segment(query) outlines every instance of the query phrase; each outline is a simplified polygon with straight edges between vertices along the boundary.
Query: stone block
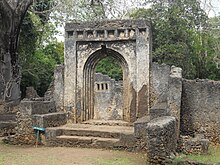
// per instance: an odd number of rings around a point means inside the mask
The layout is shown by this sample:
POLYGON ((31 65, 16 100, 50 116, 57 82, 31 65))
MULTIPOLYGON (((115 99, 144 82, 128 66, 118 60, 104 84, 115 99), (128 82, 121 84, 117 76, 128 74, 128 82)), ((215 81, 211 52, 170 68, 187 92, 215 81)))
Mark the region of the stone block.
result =
POLYGON ((0 122, 0 137, 6 136, 10 135, 15 134, 15 128, 17 125, 17 123, 15 122, 9 121, 11 122, 1 121, 0 122))
POLYGON ((135 122, 134 123, 134 134, 136 138, 144 138, 145 140, 146 136, 146 129, 147 125, 150 120, 150 116, 147 116, 143 117, 139 119, 135 122))
POLYGON ((176 133, 177 135, 176 126, 176 121, 175 117, 167 116, 163 116, 165 117, 160 117, 153 120, 149 122, 146 128, 147 134, 146 138, 147 144, 147 152, 148 162, 151 164, 165 164, 166 160, 170 158, 171 156, 175 154, 177 145, 176 133))
POLYGON ((52 101, 32 101, 26 100, 28 101, 21 101, 20 105, 19 106, 19 111, 24 114, 32 115, 39 114, 44 114, 56 112, 56 110, 55 103, 52 101))
POLYGON ((180 151, 186 154, 207 154, 208 152, 209 144, 209 140, 204 138, 204 136, 196 135, 194 138, 189 136, 181 136, 180 145, 180 151))
POLYGON ((27 87, 26 90, 26 94, 25 98, 31 99, 34 98, 39 98, 39 94, 38 96, 36 89, 35 91, 34 87, 27 87))
POLYGON ((167 116, 167 103, 165 102, 163 103, 158 103, 150 109, 150 118, 151 120, 158 117, 167 116))
POLYGON ((58 113, 52 113, 40 115, 33 115, 32 119, 33 123, 34 126, 44 128, 51 127, 55 127, 63 125, 67 123, 67 118, 65 113, 61 112, 56 112, 58 113))
POLYGON ((62 129, 52 128, 46 128, 46 130, 45 135, 48 142, 53 141, 55 139, 57 138, 55 137, 62 135, 63 134, 63 130, 62 129))

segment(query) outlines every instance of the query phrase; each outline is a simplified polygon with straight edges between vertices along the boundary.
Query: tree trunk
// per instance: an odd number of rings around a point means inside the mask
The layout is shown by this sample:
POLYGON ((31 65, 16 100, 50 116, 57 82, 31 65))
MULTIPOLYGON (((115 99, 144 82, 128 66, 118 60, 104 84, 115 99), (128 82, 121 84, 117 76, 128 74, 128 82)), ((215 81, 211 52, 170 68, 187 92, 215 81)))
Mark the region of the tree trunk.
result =
POLYGON ((0 0, 0 61, 0 104, 7 103, 17 104, 20 100, 20 83, 21 77, 18 58, 18 42, 21 24, 29 6, 31 5, 33 0, 13 0, 15 1, 7 0, 0 0))

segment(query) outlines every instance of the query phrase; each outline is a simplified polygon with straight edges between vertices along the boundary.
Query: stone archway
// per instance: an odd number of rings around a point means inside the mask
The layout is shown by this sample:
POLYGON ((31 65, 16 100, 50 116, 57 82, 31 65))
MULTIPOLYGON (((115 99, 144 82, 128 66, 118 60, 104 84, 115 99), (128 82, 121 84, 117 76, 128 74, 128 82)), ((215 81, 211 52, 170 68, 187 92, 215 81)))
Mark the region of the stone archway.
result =
POLYGON ((150 64, 151 58, 150 54, 151 46, 151 40, 150 25, 147 21, 141 20, 117 20, 113 21, 91 22, 79 24, 77 23, 72 23, 66 24, 65 31, 66 31, 65 42, 65 60, 64 83, 64 108, 68 113, 73 122, 81 122, 87 120, 92 119, 94 114, 93 107, 93 97, 94 67, 99 60, 105 56, 110 55, 117 59, 121 64, 123 68, 125 78, 123 82, 124 87, 123 98, 123 120, 130 122, 134 122, 139 118, 147 114, 149 109, 149 90, 150 64))
POLYGON ((84 83, 83 90, 84 88, 83 107, 83 120, 95 119, 94 118, 94 103, 94 81, 95 71, 95 67, 98 62, 105 57, 110 56, 114 57, 121 65, 123 70, 123 93, 122 98, 123 106, 123 112, 122 119, 126 121, 129 117, 128 106, 129 104, 128 99, 129 101, 128 88, 129 90, 128 81, 128 74, 129 72, 127 63, 123 56, 119 53, 111 49, 105 47, 105 45, 102 45, 102 48, 91 54, 87 61, 86 62, 84 67, 84 71, 83 75, 84 83))

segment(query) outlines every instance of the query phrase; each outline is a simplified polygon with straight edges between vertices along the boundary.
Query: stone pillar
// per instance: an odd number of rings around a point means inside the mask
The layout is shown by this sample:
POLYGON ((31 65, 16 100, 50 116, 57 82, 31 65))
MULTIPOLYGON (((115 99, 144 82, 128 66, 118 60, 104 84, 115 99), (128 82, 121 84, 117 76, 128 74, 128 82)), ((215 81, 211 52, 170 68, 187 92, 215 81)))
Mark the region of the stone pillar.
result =
POLYGON ((54 87, 53 98, 55 102, 57 112, 58 111, 63 111, 64 107, 64 66, 62 65, 58 65, 55 70, 54 73, 54 87))
POLYGON ((177 138, 179 138, 180 130, 180 114, 181 106, 182 88, 182 70, 181 68, 172 66, 171 69, 171 71, 168 83, 169 84, 168 91, 167 102, 168 108, 168 112, 170 115, 175 117, 177 121, 177 130, 178 130, 177 134, 177 138))
POLYGON ((65 58, 64 62, 65 66, 64 71, 64 83, 65 81, 64 90, 64 108, 65 110, 68 114, 69 119, 70 119, 75 122, 76 122, 76 81, 76 68, 77 64, 76 59, 76 46, 75 35, 70 36, 68 33, 69 32, 66 32, 65 41, 65 58))
POLYGON ((177 146, 177 141, 176 136, 177 138, 176 123, 176 119, 173 117, 167 116, 163 116, 165 117, 161 117, 151 120, 147 125, 146 130, 147 134, 146 138, 147 144, 147 155, 148 159, 147 160, 149 164, 166 164, 167 159, 168 159, 173 155, 175 154, 177 146))
POLYGON ((137 107, 136 117, 139 118, 144 116, 148 114, 149 106, 149 96, 150 78, 150 73, 151 53, 150 55, 151 47, 151 41, 150 43, 151 37, 150 33, 150 28, 142 28, 144 29, 138 28, 136 30, 137 39, 136 37, 136 43, 137 69, 137 80, 136 84, 137 96, 137 107))

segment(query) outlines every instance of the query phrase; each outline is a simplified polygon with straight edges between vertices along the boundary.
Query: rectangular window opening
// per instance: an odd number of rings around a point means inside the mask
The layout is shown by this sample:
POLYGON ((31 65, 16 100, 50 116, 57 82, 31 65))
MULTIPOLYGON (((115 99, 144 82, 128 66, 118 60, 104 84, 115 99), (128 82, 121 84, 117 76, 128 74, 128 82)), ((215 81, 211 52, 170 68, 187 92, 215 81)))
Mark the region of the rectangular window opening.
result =
POLYGON ((69 31, 68 34, 68 38, 72 37, 74 32, 73 31, 69 31))
POLYGON ((101 89, 104 90, 104 84, 102 82, 101 87, 101 89))
POLYGON ((100 88, 100 84, 97 84, 97 89, 99 92, 100 88))

